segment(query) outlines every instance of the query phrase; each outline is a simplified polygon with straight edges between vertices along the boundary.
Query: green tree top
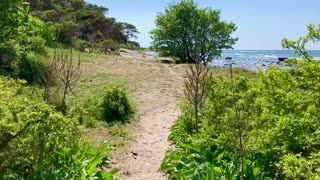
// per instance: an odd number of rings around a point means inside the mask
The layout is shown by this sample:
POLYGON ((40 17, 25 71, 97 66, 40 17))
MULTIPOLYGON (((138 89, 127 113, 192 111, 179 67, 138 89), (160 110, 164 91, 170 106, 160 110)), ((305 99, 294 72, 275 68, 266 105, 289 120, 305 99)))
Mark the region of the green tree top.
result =
POLYGON ((306 36, 302 37, 295 41, 291 40, 289 40, 286 38, 285 37, 282 41, 282 47, 285 48, 289 49, 293 49, 296 54, 302 57, 306 60, 308 61, 313 60, 313 56, 308 53, 305 47, 307 43, 309 43, 311 40, 314 44, 315 43, 320 41, 320 24, 316 25, 312 24, 309 25, 308 26, 308 33, 306 36))
POLYGON ((159 13, 156 20, 156 28, 151 33, 153 41, 152 46, 157 51, 163 56, 171 56, 179 58, 184 62, 201 62, 205 64, 212 61, 213 58, 221 55, 223 49, 230 49, 234 45, 238 38, 232 38, 231 35, 236 29, 235 23, 229 23, 220 20, 220 11, 209 8, 201 9, 195 4, 193 0, 183 0, 180 2, 171 4, 166 8, 164 13, 159 13))
POLYGON ((14 39, 18 36, 19 31, 19 27, 26 24, 28 21, 28 3, 22 2, 22 0, 1 0, 0 5, 0 35, 0 41, 1 43, 14 39))

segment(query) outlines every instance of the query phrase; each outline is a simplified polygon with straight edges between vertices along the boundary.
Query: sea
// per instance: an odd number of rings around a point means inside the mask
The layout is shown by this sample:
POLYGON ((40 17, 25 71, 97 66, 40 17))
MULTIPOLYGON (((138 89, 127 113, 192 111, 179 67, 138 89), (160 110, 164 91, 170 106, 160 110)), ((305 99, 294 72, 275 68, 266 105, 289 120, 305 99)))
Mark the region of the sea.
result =
MULTIPOLYGON (((225 68, 230 68, 230 64, 235 68, 242 68, 253 71, 265 71, 268 67, 272 66, 276 66, 282 68, 290 69, 292 67, 285 66, 285 64, 279 61, 279 58, 295 58, 293 57, 300 58, 291 50, 224 50, 221 57, 215 58, 209 65, 214 66, 225 68)), ((315 59, 320 60, 320 50, 311 50, 307 52, 309 52, 315 59)), ((155 56, 158 54, 155 52, 148 52, 147 54, 155 56)))
MULTIPOLYGON (((284 63, 279 61, 279 58, 299 58, 299 56, 295 54, 293 50, 224 50, 220 58, 215 58, 209 65, 225 68, 229 68, 231 63, 233 67, 238 67, 254 71, 258 71, 260 70, 265 71, 268 67, 272 66, 276 66, 282 68, 290 69, 292 67, 285 66, 284 63)), ((320 50, 312 50, 308 52, 316 59, 320 59, 320 50)))

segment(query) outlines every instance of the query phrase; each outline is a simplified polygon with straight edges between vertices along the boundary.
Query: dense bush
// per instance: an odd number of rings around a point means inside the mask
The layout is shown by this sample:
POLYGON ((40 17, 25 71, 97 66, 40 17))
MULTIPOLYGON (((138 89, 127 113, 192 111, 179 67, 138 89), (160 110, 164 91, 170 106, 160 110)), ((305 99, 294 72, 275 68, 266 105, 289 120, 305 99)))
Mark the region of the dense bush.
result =
POLYGON ((16 41, 12 40, 13 41, 1 42, 0 43, 0 73, 4 75, 15 75, 18 69, 18 61, 20 56, 19 45, 16 41))
POLYGON ((211 89, 208 89, 209 95, 201 113, 200 132, 192 135, 188 129, 191 116, 189 111, 183 110, 183 114, 172 128, 170 138, 177 145, 176 149, 167 154, 161 169, 171 174, 171 179, 186 178, 215 179, 235 179, 241 177, 241 157, 244 157, 244 178, 249 179, 318 179, 320 167, 319 161, 320 143, 319 139, 320 129, 320 90, 320 61, 298 61, 294 60, 290 62, 295 67, 291 69, 279 69, 274 66, 264 73, 260 73, 256 79, 252 80, 238 76, 232 80, 223 78, 213 78, 211 89))
POLYGON ((68 113, 68 116, 73 117, 79 122, 79 124, 84 126, 87 128, 91 128, 96 127, 96 126, 101 118, 102 111, 98 101, 99 97, 97 96, 90 95, 81 103, 80 103, 76 100, 70 105, 70 109, 68 113))
POLYGON ((40 84, 41 80, 41 75, 43 71, 46 71, 48 64, 47 66, 48 61, 43 56, 37 55, 33 53, 29 53, 27 54, 23 54, 21 57, 18 65, 19 69, 19 73, 18 75, 20 79, 25 79, 28 83, 33 84, 31 83, 36 83, 40 84))
POLYGON ((104 53, 107 53, 111 51, 115 51, 121 48, 121 44, 117 42, 110 40, 105 40, 101 42, 100 45, 104 53))
POLYGON ((99 122, 108 123, 112 125, 115 123, 123 123, 129 121, 135 115, 136 109, 133 103, 128 94, 124 84, 122 83, 111 83, 106 85, 102 88, 97 91, 93 94, 86 95, 86 98, 79 100, 75 99, 70 105, 70 110, 68 116, 76 118, 80 124, 90 128, 96 126, 99 122))
POLYGON ((74 40, 73 44, 75 49, 77 49, 82 52, 85 52, 89 47, 89 43, 83 40, 77 39, 79 40, 74 40))
POLYGON ((52 108, 43 102, 35 99, 31 99, 25 95, 24 85, 25 81, 18 82, 9 78, 0 77, 0 95, 1 99, 0 104, 0 179, 43 179, 59 179, 63 178, 72 179, 78 179, 91 178, 105 176, 111 176, 115 172, 105 173, 96 171, 95 168, 102 163, 107 156, 108 149, 101 150, 97 150, 88 147, 81 137, 81 132, 78 128, 77 122, 73 119, 67 118, 60 113, 55 112, 52 108))
POLYGON ((124 85, 119 83, 114 83, 110 84, 105 87, 103 101, 101 105, 103 110, 102 111, 102 117, 104 121, 110 122, 117 121, 121 122, 125 122, 131 118, 132 118, 135 113, 135 108, 132 102, 127 93, 127 91, 124 85))

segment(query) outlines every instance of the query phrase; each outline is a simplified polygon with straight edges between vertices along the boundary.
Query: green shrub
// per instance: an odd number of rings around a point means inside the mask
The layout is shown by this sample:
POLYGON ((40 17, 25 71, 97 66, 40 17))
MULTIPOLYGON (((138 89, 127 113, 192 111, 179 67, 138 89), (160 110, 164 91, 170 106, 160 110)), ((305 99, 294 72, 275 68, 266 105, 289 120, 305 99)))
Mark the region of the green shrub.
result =
POLYGON ((82 138, 82 134, 75 119, 66 117, 62 114, 57 112, 43 101, 28 97, 25 93, 24 85, 25 81, 18 81, 0 76, 0 95, 1 99, 0 104, 0 179, 92 179, 96 178, 105 179, 111 179, 115 171, 109 173, 96 171, 96 167, 105 161, 110 148, 101 150, 90 147, 87 144, 82 138))
POLYGON ((81 105, 79 105, 77 101, 73 103, 74 104, 70 106, 70 110, 68 112, 68 116, 77 119, 80 125, 84 125, 87 128, 92 128, 96 127, 97 123, 98 123, 96 118, 93 116, 92 111, 91 113, 89 108, 88 110, 88 107, 81 105))
POLYGON ((310 157, 306 158, 301 156, 300 154, 295 154, 297 155, 291 154, 285 155, 277 165, 282 171, 283 174, 286 179, 308 179, 313 180, 320 179, 320 151, 317 153, 312 153, 310 157))
POLYGON ((17 66, 18 63, 17 63, 20 56, 20 48, 19 44, 15 41, 9 41, 7 42, 0 42, 0 73, 3 75, 16 75, 18 69, 17 66))
POLYGON ((201 171, 201 174, 212 173, 211 179, 215 179, 217 174, 231 170, 235 173, 233 177, 240 179, 241 160, 240 158, 242 153, 245 177, 249 179, 264 179, 268 177, 272 179, 319 179, 319 151, 320 143, 319 138, 320 130, 320 95, 319 91, 320 61, 293 61, 295 67, 291 69, 280 69, 273 66, 263 73, 259 73, 256 79, 250 79, 236 76, 233 80, 222 78, 214 78, 208 97, 201 113, 200 132, 195 134, 188 133, 187 129, 190 125, 190 112, 182 108, 182 115, 171 129, 170 140, 176 144, 176 149, 167 154, 162 169, 170 174, 172 179, 195 178, 194 174, 201 171), (224 152, 224 164, 217 167, 211 160, 217 157, 224 152), (210 165, 214 164, 213 172, 210 165))
POLYGON ((118 43, 118 42, 110 40, 105 40, 102 42, 101 43, 100 47, 101 46, 104 53, 108 53, 110 51, 115 51, 121 48, 121 44, 118 43))
POLYGON ((22 54, 18 65, 19 68, 19 72, 18 77, 21 79, 25 79, 29 84, 36 83, 41 83, 41 72, 46 70, 47 68, 47 61, 43 56, 37 55, 33 53, 30 53, 26 54, 22 54))
POLYGON ((88 50, 89 46, 88 42, 87 42, 83 40, 78 39, 74 41, 73 44, 75 48, 82 52, 85 52, 86 50, 87 48, 88 50))
POLYGON ((193 128, 194 128, 192 120, 192 113, 189 105, 185 104, 182 104, 181 107, 180 106, 183 115, 179 116, 178 120, 174 123, 174 125, 170 128, 171 132, 168 138, 171 141, 177 145, 183 143, 189 142, 192 140, 193 128))
POLYGON ((103 111, 102 114, 102 119, 107 122, 119 121, 120 122, 125 122, 132 118, 135 113, 135 108, 132 102, 127 93, 127 91, 124 85, 119 83, 114 83, 107 85, 105 88, 105 92, 102 104, 103 111))

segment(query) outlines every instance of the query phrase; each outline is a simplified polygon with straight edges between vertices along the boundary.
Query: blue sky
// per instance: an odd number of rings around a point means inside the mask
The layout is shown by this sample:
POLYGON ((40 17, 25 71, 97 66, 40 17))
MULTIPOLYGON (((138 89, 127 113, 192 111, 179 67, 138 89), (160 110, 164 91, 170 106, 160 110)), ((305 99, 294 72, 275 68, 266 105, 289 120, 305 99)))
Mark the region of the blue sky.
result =
MULTIPOLYGON (((320 24, 320 0, 195 0, 200 7, 208 7, 221 10, 221 19, 227 21, 232 21, 237 25, 238 29, 232 36, 240 38, 234 48, 235 49, 281 49, 281 39, 285 37, 293 40, 306 34, 307 24, 320 24)), ((149 46, 151 40, 149 32, 156 27, 154 23, 156 18, 157 12, 162 12, 169 2, 174 2, 174 0, 86 0, 86 2, 103 6, 109 8, 108 17, 114 17, 120 22, 127 22, 135 25, 140 32, 138 42, 145 47, 149 46)), ((310 45, 308 49, 320 49, 315 45, 310 45)))

